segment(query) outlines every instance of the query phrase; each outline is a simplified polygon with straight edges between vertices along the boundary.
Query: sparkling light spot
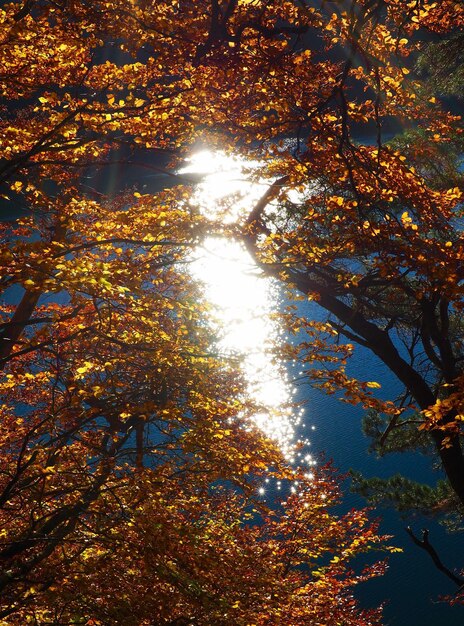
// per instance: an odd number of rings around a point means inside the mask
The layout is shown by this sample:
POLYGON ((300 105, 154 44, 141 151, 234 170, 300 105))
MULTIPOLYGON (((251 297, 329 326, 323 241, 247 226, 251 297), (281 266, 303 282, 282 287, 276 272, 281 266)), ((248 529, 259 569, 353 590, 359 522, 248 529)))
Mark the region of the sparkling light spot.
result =
MULTIPOLYGON (((206 297, 214 306, 213 315, 222 331, 219 348, 226 354, 239 356, 252 399, 263 409, 254 414, 254 421, 267 435, 277 440, 290 462, 294 462, 292 447, 295 442, 295 427, 301 420, 302 411, 296 413, 291 400, 295 390, 289 380, 283 364, 276 363, 270 354, 269 347, 275 341, 282 340, 282 332, 278 325, 269 315, 277 310, 278 288, 274 281, 263 276, 251 257, 242 245, 229 239, 209 238, 195 254, 192 271, 205 285, 206 297)), ((205 175, 198 187, 194 199, 205 216, 225 224, 236 222, 240 215, 246 214, 262 194, 266 186, 247 182, 243 170, 250 164, 220 152, 201 150, 193 155, 181 173, 201 173, 205 175)))

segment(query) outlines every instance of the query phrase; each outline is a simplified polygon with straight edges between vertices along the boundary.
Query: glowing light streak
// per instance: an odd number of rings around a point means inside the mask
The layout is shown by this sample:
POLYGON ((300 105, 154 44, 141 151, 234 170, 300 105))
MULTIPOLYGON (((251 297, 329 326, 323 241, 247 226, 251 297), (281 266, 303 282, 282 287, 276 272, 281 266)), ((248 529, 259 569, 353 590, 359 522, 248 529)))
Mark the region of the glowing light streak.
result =
MULTIPOLYGON (((276 310, 279 297, 277 286, 271 279, 261 276, 258 268, 246 250, 237 242, 220 238, 210 238, 205 241, 201 251, 195 251, 196 260, 191 271, 205 284, 206 297, 214 306, 214 317, 223 330, 220 345, 225 354, 236 354, 241 357, 242 366, 252 397, 262 408, 254 417, 255 423, 268 435, 278 441, 290 460, 294 454, 295 430, 301 419, 302 410, 296 410, 292 401, 294 390, 288 379, 284 366, 273 359, 269 349, 272 343, 279 340, 281 331, 278 325, 270 316, 276 310)), ((251 207, 263 193, 263 186, 246 181, 243 170, 247 164, 236 157, 203 150, 192 155, 182 173, 200 173, 205 175, 198 187, 194 199, 203 214, 212 220, 227 224, 233 223, 251 207)))

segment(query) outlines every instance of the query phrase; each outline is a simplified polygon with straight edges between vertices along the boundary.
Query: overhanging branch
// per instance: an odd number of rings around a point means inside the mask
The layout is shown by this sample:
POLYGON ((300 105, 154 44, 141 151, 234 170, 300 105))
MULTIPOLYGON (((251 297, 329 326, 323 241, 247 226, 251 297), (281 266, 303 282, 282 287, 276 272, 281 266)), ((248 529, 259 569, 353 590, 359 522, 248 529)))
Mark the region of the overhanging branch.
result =
POLYGON ((464 584, 464 578, 455 574, 443 564, 436 550, 431 544, 429 540, 429 529, 423 529, 422 534, 422 539, 419 539, 413 532, 410 526, 407 526, 406 531, 414 543, 419 547, 428 553, 437 569, 455 583, 458 587, 462 587, 464 584))

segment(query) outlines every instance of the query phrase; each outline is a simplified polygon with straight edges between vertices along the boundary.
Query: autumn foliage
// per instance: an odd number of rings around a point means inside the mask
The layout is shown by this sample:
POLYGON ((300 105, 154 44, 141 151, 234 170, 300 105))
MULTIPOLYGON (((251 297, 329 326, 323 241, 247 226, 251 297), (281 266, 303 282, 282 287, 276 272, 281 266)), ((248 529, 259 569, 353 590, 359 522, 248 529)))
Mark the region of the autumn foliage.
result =
POLYGON ((391 120, 422 129, 433 156, 459 132, 458 117, 447 112, 410 72, 407 61, 419 45, 416 31, 445 35, 462 26, 463 10, 459 3, 375 1, 305 3, 248 1, 210 2, 53 2, 29 0, 5 5, 0 12, 0 87, 2 95, 0 182, 9 222, 2 222, 2 320, 0 340, 3 406, 0 426, 2 606, 4 624, 283 624, 379 624, 379 611, 363 612, 352 597, 352 586, 382 570, 382 565, 354 573, 348 561, 380 541, 363 511, 336 517, 329 509, 338 499, 336 481, 328 468, 312 479, 288 467, 277 447, 250 425, 256 408, 236 367, 219 355, 201 289, 188 273, 189 252, 209 233, 224 234, 223 225, 208 221, 197 208, 188 185, 153 194, 139 186, 108 192, 100 182, 114 177, 114 167, 136 168, 138 180, 162 153, 174 168, 198 139, 254 159, 253 178, 269 185, 266 194, 227 234, 239 237, 266 273, 275 275, 331 313, 330 324, 312 324, 288 315, 288 327, 309 340, 283 350, 308 362, 310 375, 328 390, 345 389, 349 399, 384 412, 396 428, 406 404, 421 412, 421 428, 429 432, 457 500, 464 503, 464 461, 460 447, 462 342, 460 335, 462 244, 459 229, 461 189, 432 181, 420 151, 408 153, 385 142, 381 126, 391 120), (352 381, 343 368, 351 346, 336 346, 334 336, 370 347, 408 389, 407 403, 381 402, 371 394, 377 383, 352 381), (269 510, 255 498, 257 480, 264 475, 299 483, 298 494, 269 510), (356 142, 352 137, 364 126, 376 134, 375 146, 356 142), (320 359, 340 367, 314 368, 320 359), (398 349, 398 338, 405 340, 407 356, 398 349))
POLYGON ((352 585, 381 571, 375 568, 354 574, 348 562, 355 555, 375 545, 380 539, 362 511, 337 518, 327 509, 339 498, 333 477, 322 472, 316 481, 288 468, 278 448, 250 425, 255 407, 238 372, 217 355, 199 287, 181 268, 195 239, 192 216, 173 201, 172 191, 153 196, 127 194, 109 203, 81 198, 76 194, 51 200, 40 192, 29 199, 35 215, 4 228, 3 262, 8 279, 4 289, 24 286, 18 305, 3 305, 4 334, 1 437, 2 494, 1 499, 2 615, 5 624, 44 623, 148 624, 156 613, 161 623, 278 623, 281 612, 295 611, 294 624, 312 615, 350 614, 352 624, 378 623, 378 613, 361 613, 351 595, 352 585), (256 500, 257 479, 265 475, 292 482, 298 480, 300 493, 273 513, 256 500))
POLYGON ((36 215, 4 229, 4 259, 11 285, 21 283, 25 287, 18 306, 4 305, 4 330, 14 332, 18 312, 30 305, 30 314, 21 318, 22 332, 9 353, 5 348, 1 432, 2 501, 2 616, 5 624, 44 623, 149 624, 156 614, 160 624, 279 623, 283 611, 297 624, 313 617, 330 623, 337 615, 353 624, 378 624, 379 612, 361 612, 352 597, 352 586, 382 571, 381 565, 355 573, 349 564, 352 557, 376 545, 380 539, 363 512, 353 511, 340 518, 328 512, 339 496, 334 478, 324 469, 315 480, 289 469, 276 446, 250 426, 255 408, 239 375, 216 354, 198 285, 179 269, 192 242, 191 219, 172 203, 170 191, 156 196, 126 196, 107 204, 89 200, 33 200, 36 215), (272 511, 257 501, 257 479, 264 475, 299 484, 298 493, 272 511), (49 301, 39 302, 43 293, 51 294, 49 301))

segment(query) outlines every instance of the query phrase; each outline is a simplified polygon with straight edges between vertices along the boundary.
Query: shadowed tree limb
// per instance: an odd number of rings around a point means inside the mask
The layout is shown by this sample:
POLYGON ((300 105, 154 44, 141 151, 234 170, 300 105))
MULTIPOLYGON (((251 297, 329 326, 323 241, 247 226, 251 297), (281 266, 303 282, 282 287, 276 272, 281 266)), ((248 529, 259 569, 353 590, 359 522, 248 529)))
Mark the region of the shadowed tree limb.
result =
POLYGON ((10 356, 15 345, 29 321, 35 309, 41 294, 40 290, 26 290, 11 320, 11 324, 7 327, 3 327, 0 333, 0 368, 1 370, 10 356))
POLYGON ((423 529, 422 534, 422 539, 419 539, 413 532, 410 526, 407 526, 406 531, 416 545, 426 551, 430 556, 436 568, 444 574, 458 586, 461 587, 464 585, 464 578, 456 575, 443 564, 436 550, 429 542, 429 529, 423 529))

